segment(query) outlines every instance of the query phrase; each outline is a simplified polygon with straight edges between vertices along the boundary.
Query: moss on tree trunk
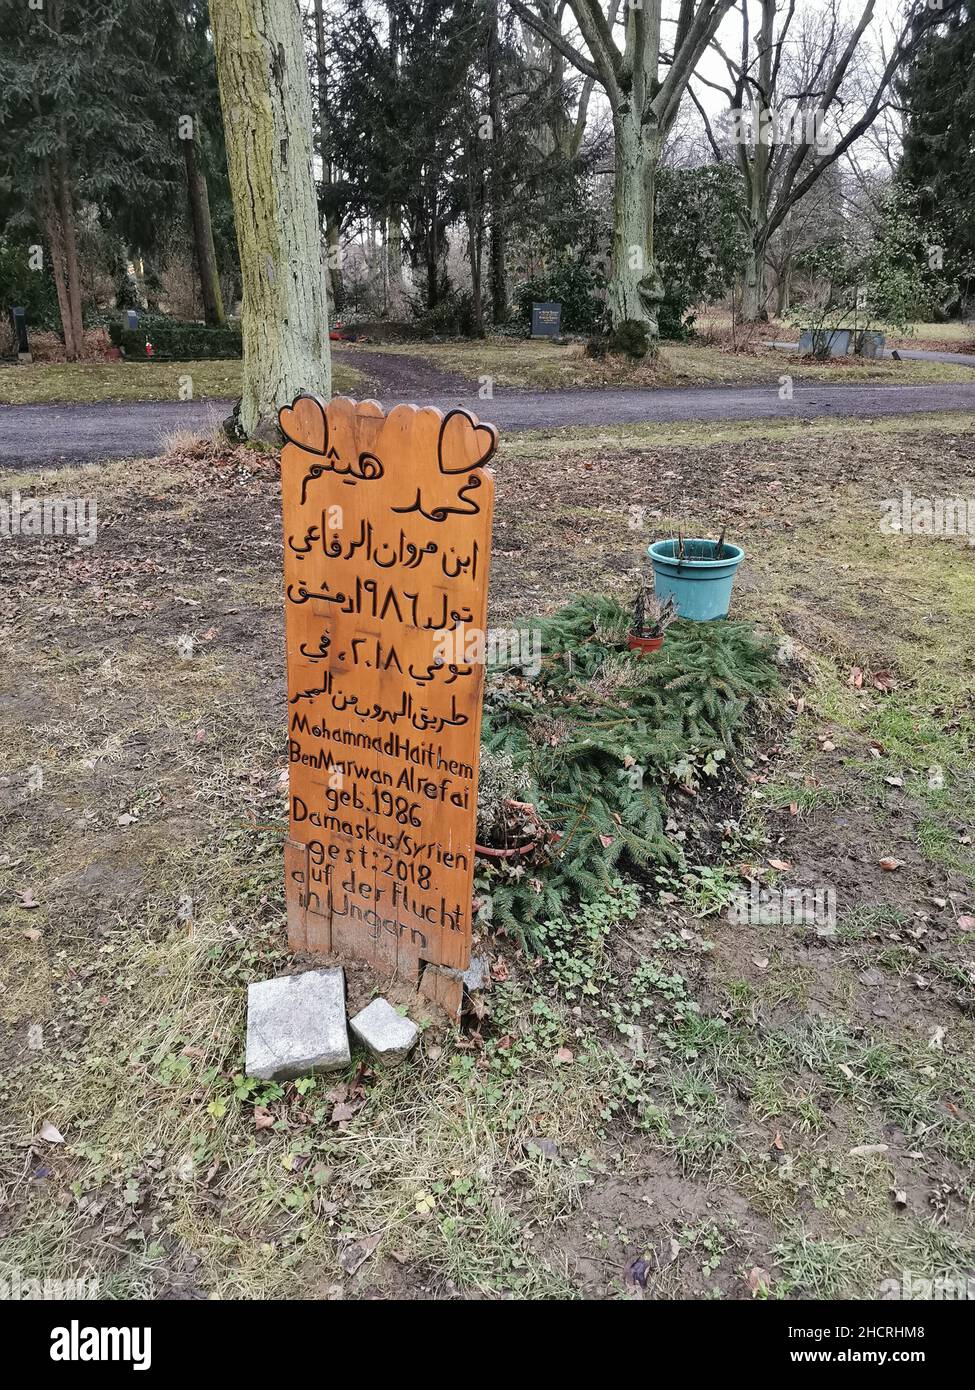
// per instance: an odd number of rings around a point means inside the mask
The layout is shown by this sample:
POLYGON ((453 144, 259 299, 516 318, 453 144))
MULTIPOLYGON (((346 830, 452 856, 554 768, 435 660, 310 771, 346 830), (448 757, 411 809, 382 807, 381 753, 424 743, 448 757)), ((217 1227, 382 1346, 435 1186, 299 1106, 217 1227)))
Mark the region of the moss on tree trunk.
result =
POLYGON ((653 236, 655 175, 661 146, 642 130, 639 119, 629 109, 613 113, 615 163, 613 213, 612 268, 608 290, 611 325, 616 330, 625 320, 643 322, 654 347, 659 335, 658 312, 663 290, 654 260, 653 236))
POLYGON ((247 437, 277 437, 276 410, 304 389, 330 396, 330 369, 325 280, 313 169, 311 92, 299 15, 294 0, 209 0, 243 282, 243 393, 239 411, 239 431, 247 437))

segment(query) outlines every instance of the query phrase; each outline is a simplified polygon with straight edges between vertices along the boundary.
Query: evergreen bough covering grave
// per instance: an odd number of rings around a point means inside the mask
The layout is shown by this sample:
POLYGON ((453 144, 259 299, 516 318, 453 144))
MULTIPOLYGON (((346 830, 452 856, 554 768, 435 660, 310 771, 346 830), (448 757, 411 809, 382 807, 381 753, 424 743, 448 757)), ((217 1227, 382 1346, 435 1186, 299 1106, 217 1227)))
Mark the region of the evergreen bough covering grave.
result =
POLYGON ((663 648, 649 657, 629 652, 625 646, 632 614, 612 598, 581 596, 542 624, 542 670, 532 679, 514 671, 490 673, 485 697, 479 826, 497 827, 503 799, 533 806, 552 835, 529 855, 492 861, 481 870, 480 889, 490 900, 491 919, 539 947, 545 920, 562 916, 573 906, 618 893, 621 872, 683 867, 682 848, 668 830, 669 803, 679 790, 730 765, 741 749, 752 708, 779 685, 769 643, 744 622, 678 623, 669 629, 663 648))

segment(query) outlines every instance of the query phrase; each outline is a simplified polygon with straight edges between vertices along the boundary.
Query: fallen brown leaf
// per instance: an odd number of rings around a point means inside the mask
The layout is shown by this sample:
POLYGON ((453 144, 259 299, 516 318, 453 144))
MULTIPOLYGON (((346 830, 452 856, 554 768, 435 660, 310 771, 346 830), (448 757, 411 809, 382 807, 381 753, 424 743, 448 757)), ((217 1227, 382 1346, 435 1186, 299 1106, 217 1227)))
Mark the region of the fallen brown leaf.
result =
POLYGON ((376 1249, 382 1237, 383 1233, 379 1232, 359 1239, 347 1246, 340 1254, 340 1263, 347 1274, 354 1274, 363 1263, 376 1249))
POLYGON ((363 1102, 353 1102, 343 1101, 336 1104, 333 1108, 331 1118, 332 1123, 342 1123, 351 1120, 362 1107, 363 1102))

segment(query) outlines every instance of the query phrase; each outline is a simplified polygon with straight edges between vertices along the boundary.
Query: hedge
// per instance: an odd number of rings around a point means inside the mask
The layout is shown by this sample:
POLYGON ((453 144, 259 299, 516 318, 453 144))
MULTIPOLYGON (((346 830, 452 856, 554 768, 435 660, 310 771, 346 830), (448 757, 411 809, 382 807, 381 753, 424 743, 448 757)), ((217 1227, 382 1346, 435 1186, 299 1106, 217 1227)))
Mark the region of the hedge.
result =
POLYGON ((122 349, 128 359, 147 360, 146 344, 148 340, 152 345, 153 352, 150 360, 195 360, 213 358, 238 358, 242 356, 242 341, 240 328, 236 325, 209 326, 204 324, 155 319, 132 331, 115 322, 110 324, 109 331, 113 345, 122 349))

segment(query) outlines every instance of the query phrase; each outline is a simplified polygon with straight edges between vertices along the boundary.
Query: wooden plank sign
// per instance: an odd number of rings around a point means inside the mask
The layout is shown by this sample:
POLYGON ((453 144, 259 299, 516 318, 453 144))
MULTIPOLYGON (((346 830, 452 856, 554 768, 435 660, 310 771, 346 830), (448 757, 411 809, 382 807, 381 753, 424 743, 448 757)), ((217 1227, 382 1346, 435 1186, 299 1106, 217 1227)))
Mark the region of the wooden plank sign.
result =
POLYGON ((301 395, 278 415, 286 441, 281 460, 289 720, 290 829, 284 858, 291 948, 344 953, 416 982, 425 962, 464 971, 470 959, 475 826, 494 474, 483 466, 497 447, 497 431, 463 410, 440 411, 399 404, 386 416, 377 402, 301 395))

